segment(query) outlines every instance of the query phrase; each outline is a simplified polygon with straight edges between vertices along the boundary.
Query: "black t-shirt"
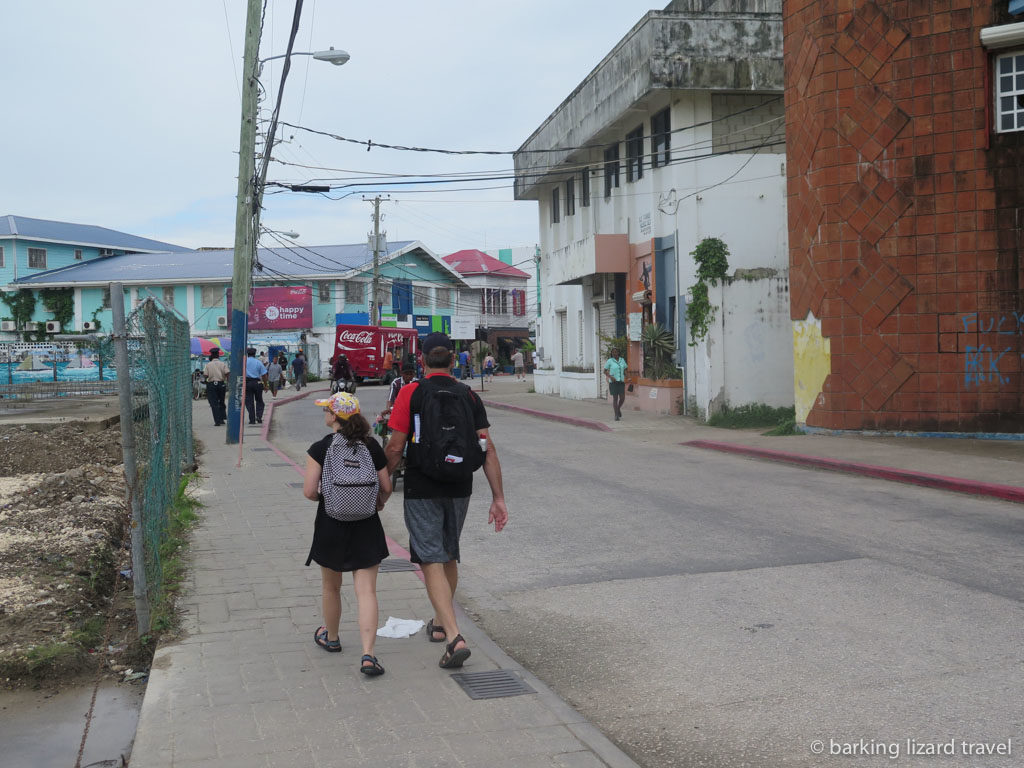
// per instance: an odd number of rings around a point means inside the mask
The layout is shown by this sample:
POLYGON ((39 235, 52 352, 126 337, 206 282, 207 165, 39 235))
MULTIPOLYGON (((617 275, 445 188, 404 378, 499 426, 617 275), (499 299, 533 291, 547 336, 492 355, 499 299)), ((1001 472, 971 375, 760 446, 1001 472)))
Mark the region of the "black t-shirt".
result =
MULTIPOLYGON (((460 498, 469 497, 472 493, 472 477, 462 483, 445 483, 423 474, 410 460, 406 465, 403 478, 405 498, 460 498)), ((474 429, 478 431, 490 427, 485 408, 478 395, 465 385, 452 379, 448 385, 465 388, 469 393, 474 419, 474 429)), ((403 392, 408 386, 413 392, 420 382, 414 381, 401 388, 403 392)), ((410 419, 414 418, 415 411, 411 410, 410 419)), ((412 399, 410 394, 410 405, 412 399)))
MULTIPOLYGON (((311 457, 319 464, 323 466, 327 451, 334 437, 334 433, 332 432, 310 446, 306 453, 311 457)), ((376 470, 378 471, 386 467, 387 463, 387 459, 383 449, 377 440, 370 437, 366 437, 364 442, 369 450, 371 456, 376 470)))

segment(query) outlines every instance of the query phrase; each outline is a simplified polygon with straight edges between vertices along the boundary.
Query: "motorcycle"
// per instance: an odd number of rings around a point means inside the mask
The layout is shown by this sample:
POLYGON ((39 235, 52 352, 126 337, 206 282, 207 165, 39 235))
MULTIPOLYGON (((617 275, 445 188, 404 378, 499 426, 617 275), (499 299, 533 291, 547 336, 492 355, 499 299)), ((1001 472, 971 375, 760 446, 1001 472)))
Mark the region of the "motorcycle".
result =
POLYGON ((357 387, 357 382, 353 379, 332 379, 330 392, 333 394, 339 392, 346 392, 354 395, 357 387))

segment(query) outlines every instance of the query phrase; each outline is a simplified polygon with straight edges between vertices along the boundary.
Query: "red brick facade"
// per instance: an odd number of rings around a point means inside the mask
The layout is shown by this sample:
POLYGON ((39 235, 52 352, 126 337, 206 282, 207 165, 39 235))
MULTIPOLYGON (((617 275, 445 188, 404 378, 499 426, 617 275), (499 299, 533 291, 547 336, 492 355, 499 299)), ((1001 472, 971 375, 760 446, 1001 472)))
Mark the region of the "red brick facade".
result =
POLYGON ((979 40, 981 28, 1020 20, 1006 16, 1006 3, 959 0, 784 0, 788 183, 792 320, 818 317, 831 349, 831 371, 806 423, 831 429, 991 432, 1024 432, 1024 277, 1020 257, 1020 228, 1024 226, 1024 132, 998 134, 993 131, 990 59, 979 40))

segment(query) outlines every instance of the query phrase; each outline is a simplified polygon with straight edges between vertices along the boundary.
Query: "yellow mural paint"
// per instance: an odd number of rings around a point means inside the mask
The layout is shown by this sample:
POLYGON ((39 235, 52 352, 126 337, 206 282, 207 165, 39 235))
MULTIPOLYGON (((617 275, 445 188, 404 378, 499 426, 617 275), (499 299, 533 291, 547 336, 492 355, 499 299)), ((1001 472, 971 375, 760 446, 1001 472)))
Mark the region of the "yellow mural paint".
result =
POLYGON ((822 336, 820 320, 809 312, 806 320, 793 322, 795 397, 795 421, 803 425, 819 397, 823 399, 822 388, 826 378, 831 371, 830 340, 822 336))

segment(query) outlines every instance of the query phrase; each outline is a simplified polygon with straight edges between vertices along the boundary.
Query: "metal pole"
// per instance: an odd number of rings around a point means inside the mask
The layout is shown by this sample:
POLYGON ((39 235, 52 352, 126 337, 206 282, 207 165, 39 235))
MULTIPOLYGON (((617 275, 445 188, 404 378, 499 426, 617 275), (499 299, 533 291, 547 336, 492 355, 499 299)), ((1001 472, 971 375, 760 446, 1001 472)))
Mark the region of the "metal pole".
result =
POLYGON ((150 632, 150 610, 144 558, 144 542, 142 522, 142 502, 139 492, 132 416, 133 410, 125 321, 123 290, 121 283, 111 283, 110 289, 113 323, 113 335, 119 397, 122 450, 129 506, 131 511, 131 539, 133 590, 137 620, 137 630, 140 637, 150 632))
POLYGON ((248 309, 252 284, 252 253, 255 235, 252 231, 256 190, 254 186, 255 174, 255 146, 257 115, 257 76, 262 0, 248 0, 243 70, 244 75, 240 131, 232 291, 231 334, 231 373, 229 382, 226 435, 226 443, 231 444, 239 442, 240 437, 245 357, 247 342, 248 309))
POLYGON ((379 286, 380 280, 379 257, 379 246, 380 242, 379 227, 379 209, 381 200, 379 196, 374 198, 374 226, 373 259, 372 298, 371 319, 370 326, 379 326, 379 286))

